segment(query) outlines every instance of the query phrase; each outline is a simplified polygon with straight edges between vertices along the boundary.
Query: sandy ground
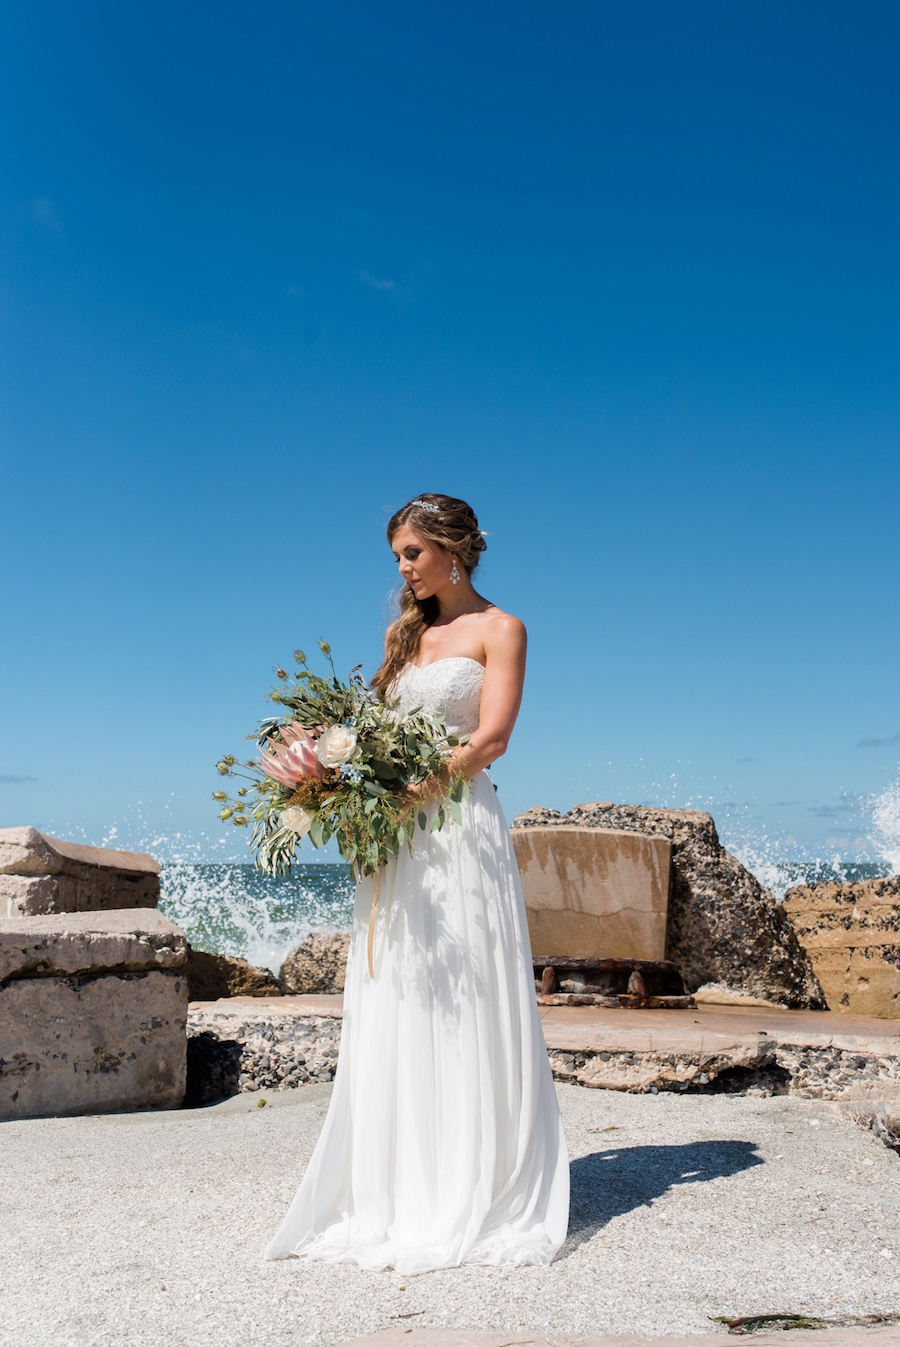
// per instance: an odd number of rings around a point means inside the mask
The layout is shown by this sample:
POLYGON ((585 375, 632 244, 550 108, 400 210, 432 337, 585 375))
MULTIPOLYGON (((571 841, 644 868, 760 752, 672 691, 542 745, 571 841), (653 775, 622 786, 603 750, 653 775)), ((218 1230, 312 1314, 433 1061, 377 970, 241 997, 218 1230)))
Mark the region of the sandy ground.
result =
POLYGON ((318 1085, 266 1098, 244 1095, 204 1110, 13 1122, 0 1126, 0 1345, 7 1347, 53 1344, 174 1344, 178 1347, 339 1343, 370 1331, 405 1326, 581 1334, 722 1332, 710 1316, 785 1311, 831 1316, 900 1310, 900 1159, 869 1134, 816 1101, 738 1096, 633 1096, 558 1086, 572 1157, 572 1215, 569 1241, 551 1268, 511 1270, 467 1268, 407 1279, 348 1266, 261 1261, 262 1251, 288 1205, 321 1126, 331 1087, 318 1085))

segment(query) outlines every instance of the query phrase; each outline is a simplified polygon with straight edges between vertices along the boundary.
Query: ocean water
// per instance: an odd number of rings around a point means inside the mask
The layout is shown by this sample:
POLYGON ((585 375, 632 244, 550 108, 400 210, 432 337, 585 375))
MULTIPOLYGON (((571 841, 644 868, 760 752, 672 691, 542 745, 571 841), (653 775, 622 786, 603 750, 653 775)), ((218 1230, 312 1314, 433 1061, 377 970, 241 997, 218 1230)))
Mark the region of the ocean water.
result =
MULTIPOLYGON (((248 863, 205 860, 222 839, 211 836, 194 839, 177 832, 152 832, 132 820, 122 831, 111 827, 101 844, 148 852, 161 860, 161 909, 185 929, 195 948, 244 957, 252 963, 277 971, 287 951, 314 930, 348 930, 352 921, 353 883, 347 866, 337 863, 311 863, 298 866, 292 878, 269 879, 248 863)), ((749 814, 743 815, 710 801, 703 804, 714 816, 722 842, 779 900, 793 884, 834 880, 856 880, 900 872, 900 784, 899 780, 876 795, 853 802, 862 824, 863 841, 851 856, 834 849, 828 854, 811 854, 788 835, 767 833, 749 814)))
POLYGON ((292 877, 276 879, 264 875, 251 864, 239 864, 175 861, 162 865, 160 910, 184 928, 194 948, 245 958, 253 964, 277 972, 286 953, 313 930, 347 930, 352 922, 354 884, 347 865, 321 863, 296 866, 292 877))

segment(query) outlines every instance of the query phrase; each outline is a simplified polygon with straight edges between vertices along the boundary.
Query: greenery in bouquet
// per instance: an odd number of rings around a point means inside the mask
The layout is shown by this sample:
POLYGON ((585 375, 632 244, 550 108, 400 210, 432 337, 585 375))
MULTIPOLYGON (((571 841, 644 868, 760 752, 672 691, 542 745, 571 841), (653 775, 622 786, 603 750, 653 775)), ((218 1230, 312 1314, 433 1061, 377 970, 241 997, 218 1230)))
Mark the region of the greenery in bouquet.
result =
POLYGON ((407 788, 439 783, 452 749, 466 740, 448 733, 442 721, 417 708, 400 716, 396 701, 382 699, 368 687, 356 665, 345 684, 337 678, 328 643, 318 642, 330 665, 331 675, 322 677, 310 671, 304 652, 295 651, 296 673, 278 669, 279 686, 269 693, 269 699, 284 708, 284 716, 266 718, 254 735, 261 755, 240 765, 230 754, 216 763, 219 774, 244 780, 233 798, 224 790, 213 793, 221 807, 219 817, 241 827, 252 826, 251 845, 258 866, 270 875, 289 873, 302 838, 307 836, 316 848, 335 838, 341 856, 360 874, 373 873, 404 846, 413 847, 416 827, 439 830, 449 821, 462 823, 461 804, 469 791, 468 781, 458 775, 440 788, 440 804, 429 825, 425 810, 405 793, 407 788))

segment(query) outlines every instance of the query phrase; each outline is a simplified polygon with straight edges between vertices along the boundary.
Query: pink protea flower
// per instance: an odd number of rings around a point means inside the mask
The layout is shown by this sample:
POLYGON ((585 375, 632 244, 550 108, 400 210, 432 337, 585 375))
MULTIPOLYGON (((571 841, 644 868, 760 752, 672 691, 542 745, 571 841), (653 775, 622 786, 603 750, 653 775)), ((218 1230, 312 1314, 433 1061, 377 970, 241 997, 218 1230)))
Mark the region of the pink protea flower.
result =
POLYGON ((302 778, 322 778, 326 771, 315 752, 315 740, 297 721, 280 728, 282 743, 267 741, 271 752, 265 752, 261 755, 260 764, 265 773, 289 788, 294 788, 302 778))

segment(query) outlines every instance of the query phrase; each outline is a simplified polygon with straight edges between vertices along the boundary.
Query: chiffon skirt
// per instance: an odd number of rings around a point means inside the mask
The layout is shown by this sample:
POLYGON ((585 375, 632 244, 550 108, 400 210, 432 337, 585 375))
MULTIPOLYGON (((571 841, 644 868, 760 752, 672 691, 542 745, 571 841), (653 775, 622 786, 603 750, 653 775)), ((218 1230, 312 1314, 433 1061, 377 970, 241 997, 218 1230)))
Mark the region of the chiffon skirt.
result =
POLYGON ((568 1155, 534 993, 529 941, 519 878, 505 820, 490 779, 484 771, 474 779, 461 826, 447 822, 439 833, 417 831, 413 856, 405 850, 384 869, 375 932, 374 981, 369 975, 365 942, 375 882, 369 877, 358 884, 345 992, 341 1048, 329 1112, 301 1185, 265 1256, 355 1262, 368 1269, 395 1268, 405 1275, 467 1263, 509 1265, 550 1263, 567 1232, 569 1192, 568 1155))

